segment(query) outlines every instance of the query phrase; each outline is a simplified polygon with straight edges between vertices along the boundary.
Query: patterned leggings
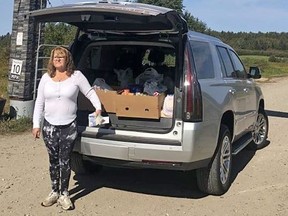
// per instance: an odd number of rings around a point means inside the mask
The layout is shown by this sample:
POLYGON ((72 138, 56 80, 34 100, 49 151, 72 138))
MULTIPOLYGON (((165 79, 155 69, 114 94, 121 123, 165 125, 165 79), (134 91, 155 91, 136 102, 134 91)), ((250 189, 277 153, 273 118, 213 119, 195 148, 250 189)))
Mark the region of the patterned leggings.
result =
POLYGON ((68 195, 68 191, 69 181, 71 173, 70 160, 70 156, 74 146, 74 142, 77 136, 77 127, 76 120, 69 124, 68 125, 60 126, 51 125, 49 122, 44 119, 43 127, 42 131, 44 142, 47 148, 49 157, 50 165, 50 176, 52 184, 52 191, 68 195))

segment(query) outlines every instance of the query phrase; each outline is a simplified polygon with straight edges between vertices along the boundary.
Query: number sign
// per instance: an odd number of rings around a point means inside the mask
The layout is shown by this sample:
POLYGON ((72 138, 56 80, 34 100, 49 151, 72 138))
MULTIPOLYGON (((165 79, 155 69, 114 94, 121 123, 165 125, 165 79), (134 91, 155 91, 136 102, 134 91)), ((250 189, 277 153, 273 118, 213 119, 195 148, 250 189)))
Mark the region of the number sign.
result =
POLYGON ((12 63, 9 79, 12 80, 18 81, 20 80, 20 76, 21 74, 23 61, 21 60, 12 59, 12 63))

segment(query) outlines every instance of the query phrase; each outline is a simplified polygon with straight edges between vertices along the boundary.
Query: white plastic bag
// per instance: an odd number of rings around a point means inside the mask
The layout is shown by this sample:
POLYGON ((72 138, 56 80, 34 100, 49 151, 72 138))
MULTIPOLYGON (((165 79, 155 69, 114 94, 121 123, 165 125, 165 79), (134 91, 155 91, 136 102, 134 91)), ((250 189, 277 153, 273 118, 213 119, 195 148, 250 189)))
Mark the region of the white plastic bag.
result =
POLYGON ((173 114, 174 99, 174 95, 167 95, 164 100, 163 107, 163 108, 161 112, 161 117, 172 118, 173 114))
POLYGON ((92 127, 100 125, 104 123, 104 120, 102 116, 100 115, 95 116, 95 113, 92 113, 88 115, 88 118, 89 122, 88 120, 89 124, 88 122, 89 127, 92 127))
POLYGON ((95 86, 101 89, 113 90, 113 88, 112 88, 106 83, 104 79, 100 78, 96 78, 92 85, 93 86, 95 86))
POLYGON ((129 84, 133 82, 133 72, 131 68, 126 68, 128 69, 114 69, 114 73, 117 74, 117 78, 120 83, 120 85, 123 89, 124 88, 128 87, 129 84))

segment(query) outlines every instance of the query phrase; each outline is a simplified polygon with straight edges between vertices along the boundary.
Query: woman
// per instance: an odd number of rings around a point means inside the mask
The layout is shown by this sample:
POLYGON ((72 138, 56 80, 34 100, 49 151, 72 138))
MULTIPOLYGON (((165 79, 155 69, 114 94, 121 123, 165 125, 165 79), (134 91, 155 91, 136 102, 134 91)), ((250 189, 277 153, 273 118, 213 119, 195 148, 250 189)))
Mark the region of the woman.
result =
POLYGON ((48 66, 48 72, 43 75, 38 86, 38 92, 34 110, 33 121, 33 128, 32 133, 35 139, 40 137, 40 123, 43 112, 44 117, 42 133, 43 139, 48 151, 50 166, 50 176, 52 184, 52 191, 41 204, 46 207, 51 206, 55 203, 58 202, 64 210, 72 209, 73 205, 69 197, 68 190, 68 186, 71 172, 70 163, 70 157, 77 134, 76 114, 77 108, 77 98, 79 90, 89 99, 95 108, 95 115, 101 115, 101 104, 98 97, 83 74, 79 71, 74 69, 74 65, 71 54, 68 50, 62 47, 57 47, 52 50, 48 66))

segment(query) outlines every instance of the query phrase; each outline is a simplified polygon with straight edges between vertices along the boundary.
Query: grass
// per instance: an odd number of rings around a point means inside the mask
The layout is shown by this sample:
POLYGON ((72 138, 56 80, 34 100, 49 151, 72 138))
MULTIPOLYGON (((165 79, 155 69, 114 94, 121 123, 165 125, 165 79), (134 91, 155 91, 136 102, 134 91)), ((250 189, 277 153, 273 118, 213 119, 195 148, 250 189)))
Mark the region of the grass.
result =
POLYGON ((9 115, 10 106, 10 102, 9 97, 7 90, 8 84, 8 66, 4 66, 0 67, 0 97, 6 99, 6 101, 3 113, 0 117, 0 133, 1 135, 10 134, 15 134, 23 132, 30 131, 32 128, 32 120, 29 118, 25 117, 17 119, 11 119, 9 115))
POLYGON ((1 118, 3 119, 1 120, 0 121, 0 133, 1 135, 12 134, 18 134, 18 133, 30 131, 32 128, 32 122, 30 118, 24 117, 17 119, 10 119, 8 114, 4 114, 1 118))
POLYGON ((1 67, 0 65, 0 98, 4 98, 6 99, 6 103, 4 109, 4 113, 10 112, 9 111, 10 108, 9 103, 9 98, 7 90, 8 84, 8 66, 3 66, 1 67))
POLYGON ((288 58, 284 59, 283 58, 281 62, 270 62, 268 56, 257 56, 253 55, 253 56, 248 55, 247 55, 240 56, 241 59, 245 65, 246 66, 249 68, 251 66, 257 66, 261 69, 262 73, 262 77, 269 78, 275 77, 288 76, 288 58))

